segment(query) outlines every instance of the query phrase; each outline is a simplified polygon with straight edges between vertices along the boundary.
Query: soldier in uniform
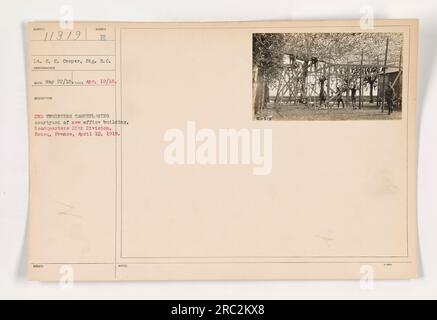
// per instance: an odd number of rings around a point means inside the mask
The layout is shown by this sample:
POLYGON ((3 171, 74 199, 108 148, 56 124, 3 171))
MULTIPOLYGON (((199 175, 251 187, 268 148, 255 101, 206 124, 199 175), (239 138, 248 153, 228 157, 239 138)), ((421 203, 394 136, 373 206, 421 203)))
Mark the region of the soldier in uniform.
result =
POLYGON ((343 92, 341 88, 337 86, 336 96, 337 106, 339 109, 340 107, 340 102, 342 105, 343 110, 345 106, 344 103, 344 102, 342 94, 343 92))
MULTIPOLYGON (((388 115, 391 115, 393 112, 394 99, 395 93, 393 84, 390 80, 388 83, 388 87, 385 90, 385 99, 387 104, 388 110, 388 115)), ((383 109, 382 111, 384 111, 383 109)))
POLYGON ((353 109, 357 109, 357 100, 356 98, 357 88, 356 84, 353 84, 351 88, 350 87, 351 93, 351 100, 353 108, 353 109))
POLYGON ((327 107, 326 98, 326 94, 324 88, 325 87, 321 87, 319 97, 319 107, 322 108, 322 106, 327 107))

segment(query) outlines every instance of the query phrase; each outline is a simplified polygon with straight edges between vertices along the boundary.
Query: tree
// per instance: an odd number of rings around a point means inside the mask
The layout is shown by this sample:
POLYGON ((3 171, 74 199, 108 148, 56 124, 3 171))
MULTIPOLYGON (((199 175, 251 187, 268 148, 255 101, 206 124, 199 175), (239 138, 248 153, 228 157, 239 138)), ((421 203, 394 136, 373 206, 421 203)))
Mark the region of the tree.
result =
POLYGON ((374 103, 373 96, 373 91, 375 87, 376 89, 378 82, 378 76, 380 72, 380 68, 374 67, 372 68, 365 68, 364 71, 363 82, 365 85, 369 85, 370 93, 370 103, 374 103))
POLYGON ((253 62, 254 76, 253 95, 255 114, 259 114, 264 108, 269 97, 268 86, 271 81, 278 78, 282 69, 284 54, 284 47, 285 43, 283 34, 253 34, 253 62))

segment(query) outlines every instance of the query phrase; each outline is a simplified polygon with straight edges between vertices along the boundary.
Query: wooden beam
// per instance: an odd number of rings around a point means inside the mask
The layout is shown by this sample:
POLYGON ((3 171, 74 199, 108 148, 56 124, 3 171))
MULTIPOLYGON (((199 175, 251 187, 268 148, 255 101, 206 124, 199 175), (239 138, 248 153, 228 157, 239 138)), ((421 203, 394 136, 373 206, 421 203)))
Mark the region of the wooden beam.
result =
POLYGON ((383 77, 382 94, 382 101, 381 108, 382 112, 384 112, 385 94, 385 84, 386 70, 386 66, 388 55, 389 38, 387 38, 386 43, 385 59, 383 71, 383 77))
POLYGON ((363 105, 363 101, 362 97, 363 93, 362 87, 363 75, 362 71, 363 61, 364 50, 362 48, 361 59, 360 77, 360 81, 359 86, 360 84, 359 91, 359 109, 361 109, 363 105))

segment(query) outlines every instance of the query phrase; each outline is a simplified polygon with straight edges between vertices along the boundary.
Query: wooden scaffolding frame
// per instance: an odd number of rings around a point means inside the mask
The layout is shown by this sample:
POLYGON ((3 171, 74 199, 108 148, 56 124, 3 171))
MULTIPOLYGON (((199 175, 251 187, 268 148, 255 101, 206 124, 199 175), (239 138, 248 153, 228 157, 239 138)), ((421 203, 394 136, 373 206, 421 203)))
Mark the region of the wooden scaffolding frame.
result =
POLYGON ((340 89, 342 93, 346 93, 346 105, 350 104, 350 96, 351 82, 356 86, 357 97, 357 108, 361 109, 364 104, 364 78, 368 69, 376 70, 378 79, 382 74, 382 93, 377 86, 377 106, 384 110, 386 82, 386 73, 389 68, 398 70, 398 74, 394 82, 399 81, 401 89, 402 71, 402 49, 400 53, 399 64, 388 64, 389 39, 387 37, 383 64, 379 63, 379 57, 376 57, 376 63, 364 63, 364 50, 362 50, 360 61, 341 63, 334 63, 331 61, 318 60, 314 58, 310 61, 306 61, 297 58, 296 54, 292 53, 283 53, 289 58, 289 62, 282 65, 277 82, 276 94, 274 100, 275 104, 285 103, 304 104, 315 104, 317 100, 321 95, 321 90, 325 91, 327 104, 337 96, 332 87, 334 82, 335 90, 340 89))

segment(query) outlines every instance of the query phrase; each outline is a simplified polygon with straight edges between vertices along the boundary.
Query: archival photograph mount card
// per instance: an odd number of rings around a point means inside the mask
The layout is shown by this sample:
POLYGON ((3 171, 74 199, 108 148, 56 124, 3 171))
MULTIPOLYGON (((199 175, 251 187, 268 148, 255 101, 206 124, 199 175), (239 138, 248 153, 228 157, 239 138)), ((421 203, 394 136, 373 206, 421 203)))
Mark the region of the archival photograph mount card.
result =
POLYGON ((418 277, 416 210, 416 100, 418 37, 418 20, 376 20, 372 26, 365 26, 357 20, 310 21, 166 23, 144 22, 28 22, 27 27, 27 63, 30 153, 29 246, 28 268, 29 280, 56 281, 67 278, 76 281, 186 280, 356 279, 409 279, 418 277))

